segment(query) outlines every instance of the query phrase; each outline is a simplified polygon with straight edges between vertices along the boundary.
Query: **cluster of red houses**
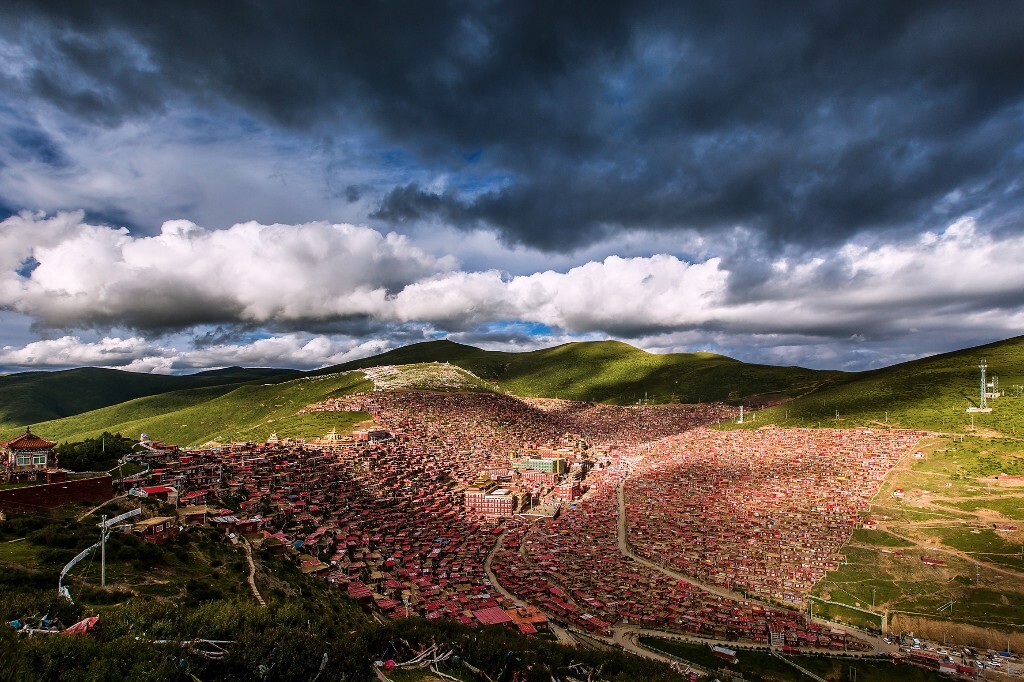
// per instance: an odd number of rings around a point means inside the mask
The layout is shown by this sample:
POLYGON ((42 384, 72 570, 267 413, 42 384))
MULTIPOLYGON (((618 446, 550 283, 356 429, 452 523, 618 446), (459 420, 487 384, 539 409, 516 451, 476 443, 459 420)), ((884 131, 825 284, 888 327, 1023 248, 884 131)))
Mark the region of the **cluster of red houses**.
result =
MULTIPOLYGON (((640 456, 636 446, 729 416, 731 409, 716 405, 618 408, 557 401, 524 401, 501 395, 378 391, 330 400, 306 409, 310 411, 370 411, 379 427, 353 438, 332 437, 319 442, 246 444, 194 452, 166 451, 154 459, 150 481, 139 493, 176 500, 196 520, 245 534, 267 550, 291 556, 304 572, 323 576, 354 597, 394 617, 452 618, 468 624, 502 625, 528 632, 545 626, 547 615, 597 633, 622 622, 674 629, 714 638, 836 648, 845 645, 845 635, 808 624, 800 613, 726 599, 625 558, 617 544, 617 485, 626 478, 627 464, 648 458, 641 475, 628 477, 630 538, 639 553, 674 552, 669 563, 685 569, 690 527, 670 526, 671 513, 698 514, 689 499, 699 493, 714 508, 689 520, 695 530, 710 528, 721 540, 704 551, 727 567, 734 561, 726 533, 746 532, 739 510, 725 514, 729 485, 738 496, 751 495, 778 518, 752 524, 766 533, 776 528, 784 539, 804 527, 812 544, 842 526, 830 527, 831 518, 845 520, 896 457, 867 437, 828 432, 820 443, 807 434, 776 442, 774 460, 758 434, 684 436, 656 443, 640 456), (537 501, 537 496, 574 501, 561 515, 534 522, 501 514, 466 513, 466 490, 508 491, 517 510, 537 501), (531 606, 525 609, 503 597, 488 578, 483 564, 502 530, 506 535, 490 566, 503 587, 531 606), (716 465, 727 473, 677 488, 676 479, 692 480, 686 470, 709 471, 716 465), (803 502, 782 505, 778 493, 791 493, 801 480, 807 489, 803 502), (715 444, 701 458, 693 453, 700 442, 715 444), (238 502, 235 514, 219 507, 229 497, 238 502), (745 449, 754 454, 742 465, 738 453, 745 449), (514 466, 532 458, 537 469, 514 466), (832 500, 836 491, 858 491, 832 500)), ((755 533, 751 552, 766 551, 755 533)))
POLYGON ((520 399, 507 395, 380 391, 331 399, 308 407, 303 412, 340 411, 366 411, 389 430, 422 441, 445 445, 457 482, 468 487, 465 502, 469 512, 489 517, 506 517, 534 506, 549 494, 562 501, 574 501, 584 493, 583 476, 603 452, 720 420, 735 410, 722 404, 619 407, 558 400, 520 399), (605 447, 593 448, 591 443, 600 443, 605 447))
POLYGON ((595 473, 591 491, 580 504, 556 518, 531 525, 510 525, 502 547, 492 560, 492 568, 501 583, 516 594, 566 622, 596 633, 608 633, 612 625, 620 622, 660 629, 678 630, 707 638, 842 649, 848 646, 847 633, 807 622, 802 614, 782 609, 771 609, 714 595, 689 583, 675 580, 632 561, 620 553, 617 543, 615 488, 625 475, 625 468, 611 468, 595 473))
POLYGON ((772 601, 804 606, 806 591, 844 559, 839 554, 887 474, 923 435, 913 431, 762 428, 756 431, 720 431, 697 429, 658 441, 645 449, 645 457, 626 482, 625 491, 630 543, 638 554, 707 582, 742 591, 772 601))

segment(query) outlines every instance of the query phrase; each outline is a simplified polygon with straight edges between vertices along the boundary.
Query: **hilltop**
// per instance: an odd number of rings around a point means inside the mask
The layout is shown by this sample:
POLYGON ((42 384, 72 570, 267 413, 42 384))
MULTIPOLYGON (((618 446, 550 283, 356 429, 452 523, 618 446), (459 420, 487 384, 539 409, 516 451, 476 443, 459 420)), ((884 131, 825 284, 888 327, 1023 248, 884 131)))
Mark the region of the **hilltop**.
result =
POLYGON ((801 394, 846 376, 843 372, 751 364, 713 353, 685 353, 653 354, 619 341, 577 342, 529 352, 486 351, 473 347, 445 340, 413 344, 375 356, 319 370, 326 373, 388 365, 400 365, 429 362, 447 362, 459 366, 515 395, 626 404, 644 400, 655 403, 689 403, 723 401, 763 403, 801 394))
POLYGON ((351 426, 352 419, 295 414, 306 405, 343 393, 372 389, 372 383, 360 370, 372 369, 374 377, 393 375, 402 389, 503 392, 526 397, 545 397, 622 404, 646 400, 652 403, 745 402, 749 404, 768 403, 807 392, 846 376, 841 372, 750 364, 712 353, 652 354, 617 341, 571 343, 526 353, 488 351, 448 341, 417 343, 368 358, 305 373, 288 370, 230 368, 181 377, 173 377, 88 368, 52 373, 35 372, 5 377, 0 389, 0 417, 0 437, 13 435, 31 423, 39 433, 61 440, 94 437, 105 431, 133 434, 147 432, 185 445, 213 440, 261 439, 276 431, 281 436, 307 436, 351 426))
POLYGON ((846 374, 810 394, 759 413, 755 426, 770 422, 788 426, 880 426, 921 428, 928 430, 962 432, 970 429, 972 418, 976 429, 1016 436, 1024 434, 1024 399, 1016 397, 1013 387, 1024 384, 1024 335, 1010 339, 924 358, 876 370, 846 374), (1007 395, 989 401, 992 413, 967 413, 966 408, 979 403, 979 365, 983 358, 987 362, 989 379, 997 375, 1000 387, 1007 395))
MULTIPOLYGON (((420 342, 374 356, 305 373, 288 370, 228 368, 178 378, 88 368, 46 374, 38 372, 0 377, 0 437, 13 435, 26 424, 33 424, 38 432, 60 440, 97 436, 105 430, 130 434, 146 432, 184 444, 218 440, 266 438, 269 434, 304 436, 352 426, 358 419, 295 414, 304 406, 336 395, 373 389, 365 370, 377 378, 391 375, 401 389, 501 392, 524 397, 558 398, 614 404, 727 402, 759 409, 753 428, 768 423, 790 426, 892 426, 961 431, 972 423, 964 408, 978 401, 978 363, 984 359, 1005 390, 1024 383, 1024 336, 864 372, 845 372, 751 364, 713 353, 653 354, 617 341, 571 343, 531 352, 488 351, 449 341, 420 342)), ((1024 434, 1024 400, 1009 396, 992 400, 993 413, 973 415, 977 427, 1008 435, 1024 434)))

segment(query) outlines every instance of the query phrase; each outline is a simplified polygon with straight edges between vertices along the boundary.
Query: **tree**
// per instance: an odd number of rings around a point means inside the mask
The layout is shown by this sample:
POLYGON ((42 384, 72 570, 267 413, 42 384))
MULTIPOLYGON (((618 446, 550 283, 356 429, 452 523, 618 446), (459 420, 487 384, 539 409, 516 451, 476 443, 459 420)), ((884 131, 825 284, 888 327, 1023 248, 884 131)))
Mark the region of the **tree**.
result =
POLYGON ((82 441, 61 443, 53 449, 61 466, 76 471, 101 470, 108 470, 114 467, 121 458, 131 453, 136 443, 133 439, 127 438, 119 434, 111 434, 105 431, 100 437, 88 439, 82 441))

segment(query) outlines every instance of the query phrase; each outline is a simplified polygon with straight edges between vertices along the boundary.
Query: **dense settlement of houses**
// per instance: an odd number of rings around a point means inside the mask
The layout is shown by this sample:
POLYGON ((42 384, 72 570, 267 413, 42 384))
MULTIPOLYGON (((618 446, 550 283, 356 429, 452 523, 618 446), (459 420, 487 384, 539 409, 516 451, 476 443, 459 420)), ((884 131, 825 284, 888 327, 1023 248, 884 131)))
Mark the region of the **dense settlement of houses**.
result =
MULTIPOLYGON (((487 394, 378 391, 331 399, 306 408, 309 412, 367 411, 377 426, 343 437, 333 432, 318 440, 213 445, 192 451, 146 439, 139 457, 152 467, 132 493, 173 503, 177 510, 132 523, 126 530, 158 543, 188 524, 209 524, 246 537, 266 551, 292 557, 303 572, 324 577, 360 601, 392 617, 448 618, 475 625, 504 625, 532 634, 552 621, 606 635, 617 622, 682 631, 710 638, 832 648, 858 646, 845 633, 808 621, 799 609, 812 585, 842 557, 838 554, 885 475, 921 434, 895 430, 781 430, 721 432, 701 427, 734 416, 735 409, 721 404, 622 407, 487 394), (619 487, 625 500, 626 541, 636 554, 698 580, 685 582, 632 560, 619 546, 619 487), (697 582, 741 590, 761 600, 735 599, 704 589, 697 582)), ((13 441, 5 445, 5 461, 26 462, 13 441)))

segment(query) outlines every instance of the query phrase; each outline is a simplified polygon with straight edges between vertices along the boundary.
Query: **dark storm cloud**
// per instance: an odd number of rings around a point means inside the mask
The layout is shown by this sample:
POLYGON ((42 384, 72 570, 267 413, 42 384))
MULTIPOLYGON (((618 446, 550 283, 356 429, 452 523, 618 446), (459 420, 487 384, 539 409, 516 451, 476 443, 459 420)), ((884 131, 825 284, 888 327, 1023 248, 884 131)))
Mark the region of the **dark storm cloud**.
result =
MULTIPOLYGON (((431 221, 497 229, 506 241, 566 251, 624 228, 719 230, 741 224, 764 233, 766 246, 834 244, 876 228, 917 232, 973 211, 999 223, 1022 198, 1014 180, 1024 172, 1022 113, 1024 109, 1024 4, 1018 2, 824 3, 694 2, 480 3, 288 4, 243 2, 141 4, 124 2, 22 4, 7 10, 2 35, 29 55, 27 72, 3 76, 7 87, 51 102, 84 120, 109 125, 184 101, 202 109, 226 101, 277 125, 300 130, 353 126, 409 153, 425 169, 455 177, 449 189, 433 190, 402 180, 381 196, 375 219, 385 224, 431 221), (470 180, 496 174, 509 180, 496 186, 477 186, 470 180)), ((346 188, 348 202, 367 196, 369 190, 346 188)))
POLYGON ((13 158, 22 161, 36 161, 55 168, 60 168, 67 165, 67 161, 60 147, 48 136, 42 131, 26 127, 17 127, 5 131, 6 147, 13 158))

